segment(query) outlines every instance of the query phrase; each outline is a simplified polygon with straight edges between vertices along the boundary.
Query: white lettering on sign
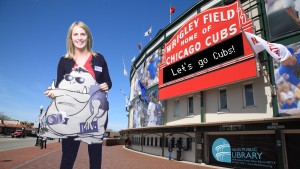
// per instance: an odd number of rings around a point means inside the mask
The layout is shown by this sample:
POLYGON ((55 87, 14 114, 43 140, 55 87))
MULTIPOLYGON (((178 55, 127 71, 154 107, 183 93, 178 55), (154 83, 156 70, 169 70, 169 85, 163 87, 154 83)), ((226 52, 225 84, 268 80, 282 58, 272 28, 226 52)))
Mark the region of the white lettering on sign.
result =
POLYGON ((186 64, 185 62, 181 65, 182 66, 178 68, 174 71, 172 68, 171 71, 173 76, 175 76, 182 73, 184 71, 185 72, 188 70, 186 69, 191 70, 193 68, 191 62, 190 64, 186 64))
POLYGON ((226 11, 226 13, 222 12, 224 11, 219 12, 215 12, 206 14, 203 15, 203 22, 204 24, 209 23, 215 22, 213 23, 220 22, 224 22, 230 20, 234 18, 235 12, 232 8, 231 10, 226 11))
POLYGON ((199 50, 200 51, 217 44, 233 36, 238 34, 240 31, 239 27, 240 25, 238 11, 241 9, 240 4, 236 3, 226 6, 218 8, 215 8, 205 11, 194 17, 181 27, 168 43, 166 43, 164 52, 165 57, 164 62, 168 65, 172 64, 180 60, 190 56, 194 54, 199 50))
POLYGON ((166 52, 168 53, 173 49, 175 48, 178 43, 180 43, 180 42, 185 36, 186 35, 190 32, 197 28, 198 28, 198 24, 199 18, 197 18, 197 19, 191 22, 182 29, 179 33, 179 34, 176 35, 176 38, 173 39, 171 43, 172 44, 169 44, 166 48, 166 52))
POLYGON ((227 38, 231 36, 232 35, 234 35, 237 31, 237 27, 236 27, 237 25, 236 24, 232 24, 228 29, 226 28, 225 28, 220 31, 215 33, 210 36, 207 37, 205 41, 206 46, 210 46, 216 44, 218 42, 222 41, 222 40, 227 38))
POLYGON ((232 47, 227 50, 222 49, 220 52, 213 52, 213 58, 216 60, 220 58, 222 58, 232 54, 235 53, 234 47, 232 44, 232 47))
POLYGON ((179 60, 180 60, 197 52, 200 51, 201 47, 201 43, 200 42, 196 42, 194 45, 190 45, 188 48, 184 48, 184 49, 179 51, 179 52, 173 54, 169 57, 166 60, 166 64, 170 64, 179 60))

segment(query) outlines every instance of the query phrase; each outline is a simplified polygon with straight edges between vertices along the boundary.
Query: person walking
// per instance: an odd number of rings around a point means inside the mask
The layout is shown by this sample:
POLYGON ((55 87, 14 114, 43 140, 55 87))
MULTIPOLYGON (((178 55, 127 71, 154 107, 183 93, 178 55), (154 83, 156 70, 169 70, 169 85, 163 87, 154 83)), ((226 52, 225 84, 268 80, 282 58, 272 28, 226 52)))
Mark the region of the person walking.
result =
POLYGON ((172 144, 170 139, 168 142, 168 157, 170 161, 172 158, 172 153, 173 149, 172 144))
POLYGON ((41 141, 41 149, 45 148, 46 150, 47 141, 47 137, 43 137, 41 141))
POLYGON ((180 161, 181 160, 181 156, 182 142, 182 138, 179 138, 176 143, 177 153, 177 161, 180 161))

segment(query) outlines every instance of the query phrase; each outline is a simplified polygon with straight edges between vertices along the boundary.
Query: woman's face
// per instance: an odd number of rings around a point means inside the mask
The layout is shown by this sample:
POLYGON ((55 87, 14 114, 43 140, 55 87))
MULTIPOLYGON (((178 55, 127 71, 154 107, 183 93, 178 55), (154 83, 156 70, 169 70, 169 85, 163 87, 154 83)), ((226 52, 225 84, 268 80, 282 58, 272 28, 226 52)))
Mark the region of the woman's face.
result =
POLYGON ((73 28, 72 35, 72 42, 76 50, 77 49, 81 49, 81 50, 86 48, 87 46, 87 41, 88 39, 86 31, 82 28, 78 26, 76 26, 73 28))

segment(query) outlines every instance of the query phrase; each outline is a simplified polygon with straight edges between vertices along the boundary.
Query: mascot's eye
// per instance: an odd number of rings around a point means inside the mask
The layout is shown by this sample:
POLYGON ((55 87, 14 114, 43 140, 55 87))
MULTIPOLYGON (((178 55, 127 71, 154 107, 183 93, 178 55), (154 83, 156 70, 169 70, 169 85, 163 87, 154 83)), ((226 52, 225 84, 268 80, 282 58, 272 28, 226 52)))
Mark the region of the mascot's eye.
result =
POLYGON ((85 79, 81 77, 76 77, 75 79, 77 83, 81 84, 85 82, 85 79))
POLYGON ((64 75, 64 78, 66 81, 70 81, 74 79, 75 78, 71 75, 69 74, 65 74, 67 75, 64 75))

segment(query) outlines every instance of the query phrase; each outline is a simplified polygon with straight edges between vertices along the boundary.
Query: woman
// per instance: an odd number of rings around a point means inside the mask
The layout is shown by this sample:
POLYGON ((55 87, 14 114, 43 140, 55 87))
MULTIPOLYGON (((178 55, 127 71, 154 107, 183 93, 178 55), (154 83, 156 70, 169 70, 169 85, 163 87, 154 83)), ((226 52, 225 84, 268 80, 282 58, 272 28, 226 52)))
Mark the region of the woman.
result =
MULTIPOLYGON (((56 88, 58 88, 59 83, 64 79, 64 75, 70 74, 73 69, 77 67, 84 67, 88 71, 89 71, 99 85, 99 89, 107 92, 112 86, 112 84, 108 70, 107 64, 104 58, 101 54, 97 53, 92 50, 92 44, 93 42, 91 33, 87 25, 80 21, 72 23, 69 29, 67 35, 67 52, 64 57, 61 58, 58 64, 57 73, 57 77, 56 88)), ((73 137, 69 137, 62 140, 62 156, 60 169, 66 169, 73 168, 74 163, 76 158, 80 143, 80 141, 75 141, 73 137)), ((98 144, 88 144, 88 148, 90 163, 90 169, 94 168, 101 169, 102 153, 102 143, 98 144)), ((44 94, 53 99, 54 95, 49 88, 44 94)), ((107 125, 107 120, 105 123, 105 130, 107 125)))

